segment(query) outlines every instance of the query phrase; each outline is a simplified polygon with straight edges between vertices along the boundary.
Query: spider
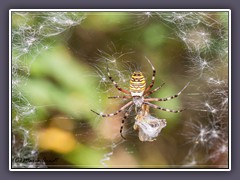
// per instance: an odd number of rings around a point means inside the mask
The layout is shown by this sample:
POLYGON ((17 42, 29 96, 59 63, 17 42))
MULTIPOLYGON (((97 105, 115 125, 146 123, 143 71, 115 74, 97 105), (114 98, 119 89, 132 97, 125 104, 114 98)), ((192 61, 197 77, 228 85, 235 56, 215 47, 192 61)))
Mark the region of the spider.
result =
POLYGON ((177 110, 173 110, 161 107, 151 103, 149 102, 158 101, 167 101, 177 97, 181 94, 184 89, 188 86, 190 82, 189 82, 185 85, 183 89, 176 94, 172 96, 164 98, 148 98, 149 96, 150 95, 159 90, 166 83, 164 83, 158 87, 152 90, 150 89, 153 87, 155 80, 156 71, 150 60, 146 57, 145 57, 151 66, 153 71, 152 78, 150 85, 146 88, 146 83, 145 78, 142 72, 139 71, 133 72, 130 81, 130 86, 129 91, 119 87, 118 83, 115 82, 110 74, 110 72, 107 64, 107 73, 108 77, 117 89, 127 95, 122 96, 118 96, 108 97, 113 99, 117 98, 128 99, 133 99, 120 108, 120 109, 113 113, 107 114, 99 113, 93 110, 91 110, 91 111, 100 116, 105 117, 109 117, 114 116, 123 111, 125 111, 126 108, 130 106, 126 111, 122 120, 120 131, 121 136, 123 139, 127 139, 123 136, 122 132, 124 123, 128 116, 133 106, 135 105, 135 111, 138 112, 140 108, 141 109, 143 105, 169 112, 178 113, 183 111, 185 109, 177 110))

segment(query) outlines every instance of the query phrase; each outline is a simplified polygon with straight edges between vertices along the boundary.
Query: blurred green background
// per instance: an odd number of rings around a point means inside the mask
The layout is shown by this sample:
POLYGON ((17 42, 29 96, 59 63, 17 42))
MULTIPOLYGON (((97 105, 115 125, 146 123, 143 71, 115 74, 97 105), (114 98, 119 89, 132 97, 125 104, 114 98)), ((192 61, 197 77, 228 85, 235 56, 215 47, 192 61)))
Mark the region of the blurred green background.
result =
MULTIPOLYGON (((109 167, 154 168, 164 168, 181 167, 194 144, 186 143, 184 124, 194 116, 199 116, 202 98, 195 100, 188 94, 196 92, 199 85, 199 68, 192 72, 195 68, 189 54, 201 54, 212 59, 217 59, 218 52, 222 52, 219 43, 226 42, 217 35, 212 35, 207 39, 212 42, 206 45, 197 32, 204 30, 211 35, 219 28, 227 28, 226 13, 217 13, 213 15, 205 15, 193 14, 187 18, 178 20, 166 21, 168 17, 173 17, 171 12, 164 12, 165 22, 159 14, 139 12, 32 12, 25 13, 16 11, 12 16, 12 60, 12 81, 18 85, 13 85, 12 100, 12 121, 13 136, 15 140, 12 144, 13 157, 29 157, 30 150, 35 150, 39 153, 34 158, 44 159, 46 166, 50 168, 68 167, 89 168, 109 167), (98 112, 113 113, 128 101, 108 99, 109 96, 121 95, 109 80, 107 76, 106 67, 108 63, 112 77, 118 82, 120 87, 129 89, 129 80, 133 71, 138 70, 142 71, 146 77, 147 84, 151 83, 152 69, 145 56, 150 59, 156 70, 156 81, 154 88, 165 82, 165 86, 151 97, 166 97, 176 94, 191 80, 192 83, 179 98, 166 102, 153 103, 164 107, 174 109, 191 108, 199 111, 186 111, 176 114, 151 109, 150 113, 156 117, 167 120, 167 125, 162 131, 156 141, 150 142, 143 142, 139 141, 137 132, 133 130, 134 118, 134 110, 125 124, 123 132, 127 140, 122 142, 119 131, 123 114, 110 118, 102 118, 91 112, 91 108, 98 112), (185 34, 192 33, 189 37, 189 42, 182 39, 179 33, 185 30, 185 34), (201 21, 199 27, 188 25, 197 19, 201 21), (209 27, 205 25, 216 21, 220 23, 209 27), (26 146, 20 146, 24 141, 26 146), (195 105, 200 101, 199 106, 195 105)), ((225 69, 217 75, 228 79, 226 66, 212 61, 220 69, 225 69)), ((200 160, 207 152, 202 150, 195 158, 200 160)), ((201 73, 210 74, 209 72, 204 71, 201 73)), ((204 167, 214 162, 208 162, 204 167)), ((206 83, 205 79, 201 82, 206 83)))

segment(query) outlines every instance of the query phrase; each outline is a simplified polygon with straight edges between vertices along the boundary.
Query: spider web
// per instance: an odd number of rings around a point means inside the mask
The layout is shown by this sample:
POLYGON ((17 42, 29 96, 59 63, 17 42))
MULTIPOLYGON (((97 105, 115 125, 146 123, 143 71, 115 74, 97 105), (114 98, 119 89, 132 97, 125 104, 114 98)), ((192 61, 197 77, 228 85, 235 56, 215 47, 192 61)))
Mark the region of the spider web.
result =
POLYGON ((228 24, 228 17, 227 13, 221 12, 188 12, 184 13, 176 12, 171 14, 157 13, 160 18, 165 22, 176 26, 176 33, 179 38, 185 45, 188 55, 188 72, 194 77, 192 84, 196 92, 189 93, 190 102, 189 104, 194 110, 199 112, 198 116, 194 115, 189 117, 189 122, 186 123, 186 128, 182 134, 185 135, 189 143, 192 144, 188 154, 185 159, 186 165, 194 166, 203 164, 208 162, 219 163, 219 167, 227 167, 228 149, 227 151, 228 141, 228 30, 226 25, 228 24), (199 152, 203 152, 205 153, 205 157, 199 157, 199 152), (216 14, 220 17, 215 18, 216 14), (205 86, 200 86, 200 84, 204 84, 205 86))
MULTIPOLYGON (((118 17, 123 17, 120 24, 118 20, 102 19, 113 24, 115 28, 113 32, 106 30, 108 26, 101 25, 100 32, 88 29, 87 21, 91 22, 95 18, 94 13, 68 12, 14 12, 12 16, 12 144, 12 159, 13 167, 24 168, 51 167, 51 163, 44 157, 50 154, 40 150, 42 129, 49 124, 57 128, 62 123, 67 126, 61 128, 71 132, 79 146, 87 148, 86 153, 90 156, 94 154, 99 154, 98 167, 197 167, 204 165, 219 167, 227 167, 228 161, 228 14, 224 12, 152 12, 116 13, 118 17), (121 88, 128 89, 131 73, 137 70, 142 71, 146 77, 147 86, 151 81, 152 69, 144 57, 147 56, 155 66, 157 73, 154 89, 165 81, 166 85, 159 91, 169 96, 177 93, 187 82, 191 81, 190 85, 183 93, 177 103, 166 105, 170 108, 191 107, 181 115, 170 115, 151 110, 143 123, 137 125, 143 129, 137 132, 133 128, 137 114, 135 113, 134 108, 125 122, 123 132, 127 140, 121 139, 119 132, 123 113, 111 118, 103 118, 89 113, 82 104, 83 111, 70 106, 62 109, 60 100, 41 104, 32 104, 32 93, 26 89, 38 75, 36 69, 32 68, 42 54, 51 51, 59 41, 63 43, 76 59, 80 59, 87 68, 78 70, 84 73, 75 75, 77 76, 95 81, 91 86, 87 86, 87 81, 78 81, 88 87, 89 93, 81 88, 75 88, 87 96, 94 91, 89 89, 95 88, 95 98, 89 98, 89 104, 88 109, 93 109, 98 112, 113 113, 129 101, 120 99, 108 99, 109 96, 123 95, 113 85, 107 76, 106 66, 108 65, 111 75, 121 88), (154 135, 157 140, 150 142, 141 142, 139 138, 140 134, 145 132, 152 133, 153 128, 148 126, 150 120, 155 121, 161 119, 166 119, 168 125, 159 125, 160 129, 158 136, 154 135), (181 55, 165 60, 164 52, 158 53, 158 49, 150 50, 157 43, 161 44, 162 41, 169 42, 158 47, 167 47, 165 51, 169 57, 173 49, 182 49, 181 55), (98 36, 103 29, 112 35, 101 34, 107 40, 85 38, 98 36), (39 113, 47 113, 51 114, 39 120, 39 113), (145 49, 140 48, 145 43, 145 49), (167 76, 168 71, 173 74, 167 76), (92 150, 96 153, 90 155, 92 150), (154 38, 149 38, 152 33, 154 38), (61 109, 60 113, 55 109, 61 109), (154 160, 150 154, 154 154, 154 160), (180 154, 179 157, 173 154, 180 154), (177 46, 172 44, 182 44, 177 46), (30 76, 35 73, 34 77, 30 76), (75 39, 71 37, 79 37, 75 39)), ((78 155, 66 156, 65 160, 69 163, 61 162, 62 166, 72 164, 78 165, 71 157, 78 157, 78 155)), ((53 82, 60 79, 52 79, 48 73, 45 78, 49 78, 53 82)), ((65 83, 67 84, 73 79, 66 79, 65 83)), ((72 104, 76 103, 74 98, 70 100, 72 104)), ((157 97, 161 94, 156 93, 153 97, 157 97)), ((56 133, 62 134, 54 128, 56 133)))
MULTIPOLYGON (((227 13, 221 12, 155 12, 147 12, 149 13, 138 14, 133 17, 136 18, 136 24, 130 26, 125 29, 130 30, 134 30, 144 28, 151 19, 158 21, 171 29, 173 34, 171 34, 166 38, 175 39, 183 43, 185 47, 186 71, 191 78, 191 92, 187 94, 186 106, 192 107, 185 120, 186 121, 182 130, 179 134, 183 135, 186 138, 183 144, 189 147, 185 157, 180 164, 185 167, 198 167, 205 164, 214 165, 218 167, 227 167, 228 160, 228 31, 227 27, 228 21, 228 17, 227 13), (217 14, 220 17, 216 18, 217 14), (203 84, 206 86, 199 86, 203 84)), ((125 133, 131 136, 134 134, 129 124, 130 129, 125 130, 125 133)), ((114 76, 120 78, 118 82, 126 82, 125 78, 118 76, 114 76)), ((113 71, 118 71, 116 66, 113 71)), ((109 60, 111 62, 117 62, 109 60)))
POLYGON ((22 92, 24 92, 23 87, 27 85, 31 74, 31 66, 39 55, 52 48, 52 47, 57 40, 54 38, 67 31, 72 27, 80 24, 84 18, 83 13, 73 12, 22 12, 12 12, 12 32, 11 36, 12 48, 12 65, 11 69, 12 73, 12 136, 12 168, 45 168, 47 167, 44 160, 38 158, 39 153, 38 149, 36 129, 34 127, 38 121, 35 116, 38 111, 43 107, 46 107, 50 105, 44 104, 40 106, 35 105, 30 102, 31 99, 22 92), (35 20, 37 23, 33 23, 35 20))

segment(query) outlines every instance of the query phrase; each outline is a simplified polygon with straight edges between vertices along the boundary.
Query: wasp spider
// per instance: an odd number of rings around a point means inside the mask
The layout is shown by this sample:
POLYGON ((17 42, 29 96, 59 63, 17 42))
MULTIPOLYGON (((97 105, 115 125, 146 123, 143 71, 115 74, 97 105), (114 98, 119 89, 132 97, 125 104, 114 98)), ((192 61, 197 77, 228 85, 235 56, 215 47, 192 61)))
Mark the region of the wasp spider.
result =
POLYGON ((150 85, 146 88, 146 83, 145 78, 142 72, 138 71, 133 73, 131 77, 129 91, 122 88, 114 81, 110 74, 108 66, 107 67, 107 74, 109 78, 117 89, 122 92, 126 94, 127 95, 122 96, 118 96, 110 97, 108 98, 116 98, 131 99, 131 101, 130 101, 115 112, 110 114, 105 114, 96 112, 92 109, 91 111, 103 117, 110 117, 116 115, 121 112, 125 110, 125 114, 123 118, 120 130, 121 137, 124 139, 126 138, 122 135, 123 126, 124 122, 127 118, 133 106, 135 105, 135 109, 138 114, 138 112, 139 108, 140 110, 143 105, 146 105, 153 108, 158 109, 169 112, 178 113, 183 111, 185 109, 177 110, 173 110, 161 107, 151 103, 149 102, 158 101, 166 101, 170 100, 179 96, 182 92, 189 84, 189 82, 187 83, 181 91, 174 95, 169 97, 163 98, 148 98, 148 96, 159 90, 165 83, 164 83, 160 86, 150 91, 154 84, 156 71, 154 67, 148 58, 146 58, 150 65, 151 65, 153 73, 152 78, 150 85), (129 107, 128 109, 126 108, 129 107))

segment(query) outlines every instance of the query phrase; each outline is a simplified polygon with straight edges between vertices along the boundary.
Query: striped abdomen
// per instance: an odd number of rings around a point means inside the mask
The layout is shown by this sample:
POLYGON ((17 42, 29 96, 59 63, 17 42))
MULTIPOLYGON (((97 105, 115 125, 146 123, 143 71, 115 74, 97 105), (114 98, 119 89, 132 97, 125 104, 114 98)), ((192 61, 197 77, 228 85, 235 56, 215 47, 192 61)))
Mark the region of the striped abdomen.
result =
POLYGON ((144 92, 146 87, 146 83, 145 78, 142 73, 143 72, 134 72, 132 75, 130 82, 130 91, 132 96, 142 96, 144 92))

